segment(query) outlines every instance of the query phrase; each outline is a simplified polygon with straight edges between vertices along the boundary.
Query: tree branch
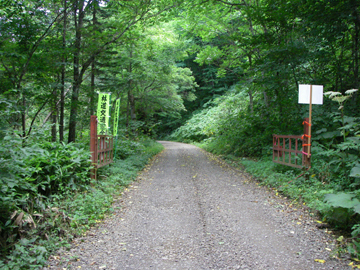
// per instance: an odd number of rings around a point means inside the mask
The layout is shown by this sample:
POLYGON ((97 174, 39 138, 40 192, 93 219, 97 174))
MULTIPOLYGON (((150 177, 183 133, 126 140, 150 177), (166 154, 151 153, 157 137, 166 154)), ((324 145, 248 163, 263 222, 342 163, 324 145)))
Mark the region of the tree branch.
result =
POLYGON ((51 29, 52 27, 57 21, 60 17, 66 10, 60 12, 50 24, 44 32, 35 43, 31 49, 27 60, 22 69, 21 73, 19 77, 19 82, 17 83, 21 83, 23 77, 26 73, 28 66, 34 54, 41 42, 47 35, 51 29))
POLYGON ((26 134, 25 139, 29 136, 32 130, 33 125, 38 115, 44 107, 48 102, 50 99, 50 98, 49 96, 39 109, 36 113, 30 125, 27 135, 26 134))
POLYGON ((144 88, 144 92, 146 92, 146 90, 152 86, 156 80, 156 78, 154 78, 154 80, 149 84, 151 85, 149 85, 144 88))
POLYGON ((223 0, 215 0, 217 1, 227 5, 234 6, 244 6, 247 4, 243 1, 242 3, 230 3, 223 0))
MULTIPOLYGON (((50 111, 50 112, 44 120, 43 123, 42 127, 43 127, 50 117, 54 111, 50 111)), ((70 90, 72 86, 71 84, 67 89, 63 96, 64 98, 70 90)), ((61 99, 57 101, 56 106, 58 106, 61 101, 61 99)))

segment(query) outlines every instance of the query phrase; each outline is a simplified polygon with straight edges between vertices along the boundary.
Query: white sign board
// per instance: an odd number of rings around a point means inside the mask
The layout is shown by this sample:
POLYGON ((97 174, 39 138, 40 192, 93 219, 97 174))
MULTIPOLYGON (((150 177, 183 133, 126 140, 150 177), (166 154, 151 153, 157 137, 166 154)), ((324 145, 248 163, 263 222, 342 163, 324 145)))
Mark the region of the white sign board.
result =
MULTIPOLYGON (((298 103, 303 104, 310 104, 310 85, 299 84, 299 90, 298 103)), ((312 85, 312 104, 318 104, 322 105, 323 103, 323 86, 321 85, 312 85)))

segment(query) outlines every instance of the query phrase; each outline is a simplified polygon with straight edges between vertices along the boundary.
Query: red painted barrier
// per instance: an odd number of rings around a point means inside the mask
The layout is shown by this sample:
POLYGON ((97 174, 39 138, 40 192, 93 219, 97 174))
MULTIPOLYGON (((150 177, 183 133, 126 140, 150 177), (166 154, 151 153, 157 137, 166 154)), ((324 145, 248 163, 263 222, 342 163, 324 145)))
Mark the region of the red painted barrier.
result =
POLYGON ((90 123, 90 147, 91 157, 93 168, 91 171, 91 178, 96 180, 97 176, 97 169, 101 167, 109 164, 113 162, 114 148, 113 140, 113 136, 109 135, 97 135, 97 116, 91 116, 90 123))
POLYGON ((273 162, 289 166, 298 168, 309 167, 311 166, 311 156, 308 152, 308 148, 310 145, 310 138, 308 134, 309 128, 308 121, 307 117, 304 122, 304 135, 273 135, 273 162))

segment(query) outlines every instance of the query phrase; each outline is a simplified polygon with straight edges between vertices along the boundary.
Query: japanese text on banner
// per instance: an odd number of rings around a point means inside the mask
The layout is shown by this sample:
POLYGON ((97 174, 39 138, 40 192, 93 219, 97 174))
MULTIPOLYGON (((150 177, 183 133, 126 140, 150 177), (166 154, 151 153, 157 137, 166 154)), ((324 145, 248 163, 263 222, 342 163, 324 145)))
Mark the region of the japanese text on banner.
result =
POLYGON ((113 136, 117 136, 118 132, 118 123, 119 119, 120 105, 120 99, 117 99, 115 104, 114 119, 113 132, 113 136))
POLYGON ((109 93, 99 93, 98 106, 97 110, 98 126, 98 134, 101 135, 105 135, 109 133, 108 130, 109 132, 110 104, 111 94, 109 93))

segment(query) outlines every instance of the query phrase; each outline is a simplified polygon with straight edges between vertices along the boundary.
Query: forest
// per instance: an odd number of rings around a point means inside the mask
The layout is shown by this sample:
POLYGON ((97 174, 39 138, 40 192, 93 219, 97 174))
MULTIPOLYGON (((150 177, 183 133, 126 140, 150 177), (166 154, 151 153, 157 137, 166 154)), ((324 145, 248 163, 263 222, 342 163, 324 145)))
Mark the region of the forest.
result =
POLYGON ((360 258, 360 97, 359 93, 360 29, 360 3, 355 0, 292 0, 116 0, 0 0, 0 269, 36 269, 45 264, 48 256, 104 217, 111 207, 115 188, 119 193, 145 165, 151 156, 162 150, 154 141, 160 139, 193 143, 221 157, 235 166, 239 166, 257 178, 260 183, 268 186, 299 204, 306 206, 319 220, 319 224, 328 224, 340 233, 338 249, 333 256, 360 258), (323 85, 325 94, 323 105, 314 105, 312 113, 312 167, 306 171, 272 163, 272 134, 299 135, 303 133, 303 119, 309 115, 309 107, 298 103, 298 84, 323 85), (111 92, 112 100, 121 99, 115 163, 99 171, 101 181, 94 182, 89 178, 90 160, 90 116, 96 114, 98 92, 111 92))

